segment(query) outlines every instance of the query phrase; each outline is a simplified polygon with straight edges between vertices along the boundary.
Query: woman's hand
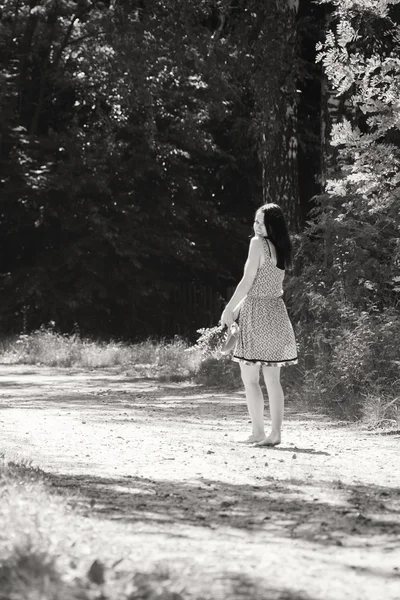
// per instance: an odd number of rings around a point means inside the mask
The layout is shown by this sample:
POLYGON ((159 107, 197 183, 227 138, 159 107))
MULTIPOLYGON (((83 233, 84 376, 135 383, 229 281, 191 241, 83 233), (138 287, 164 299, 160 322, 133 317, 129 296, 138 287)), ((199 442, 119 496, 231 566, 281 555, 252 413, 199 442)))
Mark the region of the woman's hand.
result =
POLYGON ((221 316, 221 321, 222 325, 224 325, 229 328, 234 322, 234 313, 232 309, 228 306, 227 305, 221 316))

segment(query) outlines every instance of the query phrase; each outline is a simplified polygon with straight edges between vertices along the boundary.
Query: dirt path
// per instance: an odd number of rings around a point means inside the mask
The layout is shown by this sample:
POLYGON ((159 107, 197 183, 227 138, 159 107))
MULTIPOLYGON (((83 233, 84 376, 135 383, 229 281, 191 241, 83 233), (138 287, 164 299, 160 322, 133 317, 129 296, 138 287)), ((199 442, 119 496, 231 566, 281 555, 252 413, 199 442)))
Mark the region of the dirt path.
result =
POLYGON ((111 542, 128 548, 130 559, 148 563, 164 559, 196 581, 191 594, 202 594, 203 598, 232 598, 296 600, 400 600, 400 434, 383 436, 355 427, 335 424, 323 416, 296 411, 289 403, 282 447, 257 449, 236 443, 249 428, 243 394, 214 393, 189 384, 163 384, 118 373, 1 366, 0 428, 1 436, 0 449, 32 458, 35 464, 52 474, 53 483, 76 497, 77 510, 99 518, 99 526, 109 530, 111 542))

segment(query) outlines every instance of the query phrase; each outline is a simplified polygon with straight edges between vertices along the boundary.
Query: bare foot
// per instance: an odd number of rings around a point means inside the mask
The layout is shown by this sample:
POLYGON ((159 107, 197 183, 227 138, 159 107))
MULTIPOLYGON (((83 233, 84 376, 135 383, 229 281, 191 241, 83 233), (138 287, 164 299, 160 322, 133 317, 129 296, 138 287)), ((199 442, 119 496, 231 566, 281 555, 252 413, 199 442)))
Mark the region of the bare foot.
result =
POLYGON ((249 437, 243 440, 239 440, 239 443, 246 444, 250 444, 259 443, 264 439, 261 437, 257 437, 253 435, 250 435, 249 437))
POLYGON ((275 436, 271 434, 267 437, 264 438, 264 439, 257 442, 256 445, 258 447, 270 446, 271 447, 279 445, 281 443, 281 439, 280 436, 275 436))

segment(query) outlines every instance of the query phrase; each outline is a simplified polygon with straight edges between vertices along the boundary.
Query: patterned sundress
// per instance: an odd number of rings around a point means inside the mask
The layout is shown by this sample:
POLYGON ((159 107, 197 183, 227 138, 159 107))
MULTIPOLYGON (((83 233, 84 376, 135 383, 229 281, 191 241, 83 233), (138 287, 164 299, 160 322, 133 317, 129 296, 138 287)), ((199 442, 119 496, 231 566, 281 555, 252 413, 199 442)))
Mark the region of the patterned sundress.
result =
POLYGON ((258 364, 268 366, 286 366, 298 363, 296 341, 292 325, 282 296, 283 292, 282 288, 285 272, 273 263, 269 244, 265 238, 261 238, 264 247, 265 257, 264 263, 258 268, 257 274, 239 313, 239 335, 233 355, 233 361, 249 364, 258 364))

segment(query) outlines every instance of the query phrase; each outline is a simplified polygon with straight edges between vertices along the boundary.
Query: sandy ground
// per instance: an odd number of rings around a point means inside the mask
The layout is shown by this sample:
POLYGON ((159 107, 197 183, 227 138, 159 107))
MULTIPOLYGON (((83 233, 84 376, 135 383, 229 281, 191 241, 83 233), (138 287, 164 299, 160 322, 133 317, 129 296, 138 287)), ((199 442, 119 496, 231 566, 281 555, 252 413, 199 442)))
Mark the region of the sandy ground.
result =
POLYGON ((195 582, 188 595, 224 599, 337 600, 400 600, 400 431, 383 436, 356 426, 335 423, 323 415, 300 412, 288 400, 283 442, 278 448, 257 448, 237 443, 250 431, 243 393, 220 393, 190 384, 166 384, 120 372, 80 371, 4 365, 0 367, 0 449, 32 459, 35 464, 51 474, 52 484, 74 498, 75 509, 98 519, 99 527, 109 532, 110 543, 128 546, 130 559, 141 563, 166 562, 195 582))

